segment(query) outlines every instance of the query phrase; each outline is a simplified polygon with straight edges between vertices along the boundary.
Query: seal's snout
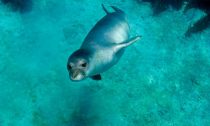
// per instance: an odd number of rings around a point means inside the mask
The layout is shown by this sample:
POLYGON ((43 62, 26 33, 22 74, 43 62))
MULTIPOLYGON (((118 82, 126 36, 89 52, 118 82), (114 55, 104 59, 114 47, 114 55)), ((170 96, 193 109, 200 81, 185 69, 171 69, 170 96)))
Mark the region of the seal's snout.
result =
POLYGON ((75 70, 71 70, 69 73, 70 79, 73 81, 79 81, 84 79, 85 77, 85 75, 83 71, 79 69, 73 69, 75 70))
POLYGON ((79 70, 75 70, 72 75, 73 78, 76 78, 79 74, 79 70))

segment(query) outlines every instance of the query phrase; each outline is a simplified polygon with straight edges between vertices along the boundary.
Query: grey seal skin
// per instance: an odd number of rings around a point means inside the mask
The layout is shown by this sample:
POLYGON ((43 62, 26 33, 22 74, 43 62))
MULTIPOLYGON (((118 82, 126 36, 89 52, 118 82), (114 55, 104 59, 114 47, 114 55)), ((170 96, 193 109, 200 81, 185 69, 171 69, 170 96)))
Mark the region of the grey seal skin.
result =
POLYGON ((83 80, 88 77, 89 77, 95 80, 101 80, 101 76, 100 74, 107 70, 117 63, 122 55, 126 47, 130 45, 140 39, 140 36, 132 37, 134 38, 129 38, 129 26, 127 22, 125 13, 121 10, 114 6, 111 6, 114 11, 115 12, 110 12, 102 5, 103 10, 107 13, 106 14, 102 19, 98 21, 88 34, 84 40, 84 41, 81 46, 80 49, 76 50, 69 58, 67 63, 67 67, 69 74, 70 79, 73 81, 78 81, 83 80))

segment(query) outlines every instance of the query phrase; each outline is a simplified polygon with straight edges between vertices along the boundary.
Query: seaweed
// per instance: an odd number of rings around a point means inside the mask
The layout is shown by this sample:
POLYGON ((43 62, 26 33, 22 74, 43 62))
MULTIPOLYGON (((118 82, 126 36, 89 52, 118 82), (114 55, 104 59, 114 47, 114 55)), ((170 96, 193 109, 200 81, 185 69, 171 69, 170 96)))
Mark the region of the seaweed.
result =
POLYGON ((209 14, 205 16, 200 19, 191 26, 189 27, 185 34, 186 37, 190 37, 192 34, 199 33, 206 29, 210 26, 210 15, 209 14))
POLYGON ((152 6, 153 10, 153 14, 156 15, 156 16, 165 11, 170 7, 171 7, 175 10, 177 10, 181 9, 182 5, 183 5, 185 0, 141 0, 144 2, 150 2, 152 6))
POLYGON ((195 8, 202 10, 208 14, 210 13, 210 1, 208 0, 190 0, 184 10, 184 12, 185 12, 190 9, 195 8))
POLYGON ((203 17, 196 22, 191 26, 190 25, 188 29, 185 33, 185 37, 189 37, 193 34, 199 33, 208 28, 210 24, 210 1, 208 0, 191 0, 187 5, 184 10, 184 14, 185 13, 190 9, 195 8, 195 9, 199 9, 205 12, 207 15, 203 17))
POLYGON ((3 3, 11 7, 13 11, 20 11, 18 12, 23 13, 30 12, 32 9, 33 4, 32 0, 1 0, 2 2, 3 3))

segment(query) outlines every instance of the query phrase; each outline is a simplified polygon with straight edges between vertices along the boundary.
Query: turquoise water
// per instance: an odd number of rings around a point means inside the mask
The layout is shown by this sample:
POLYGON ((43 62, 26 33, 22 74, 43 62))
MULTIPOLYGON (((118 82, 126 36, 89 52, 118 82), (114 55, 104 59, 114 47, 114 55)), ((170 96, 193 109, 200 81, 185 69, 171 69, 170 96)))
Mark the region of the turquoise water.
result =
POLYGON ((32 8, 29 12, 24 12, 11 9, 11 7, 0 2, 0 109, 0 126, 210 126, 210 28, 189 37, 184 36, 189 26, 205 15, 204 11, 197 9, 191 9, 183 15, 183 9, 177 10, 169 9, 156 16, 153 15, 153 11, 149 3, 141 3, 134 0, 67 0, 60 1, 55 0, 34 0, 32 8), (117 65, 102 74, 102 81, 96 81, 89 79, 79 82, 70 82, 66 66, 67 60, 70 54, 79 48, 84 38, 96 22, 105 15, 101 7, 102 2, 107 6, 112 5, 119 7, 126 12, 131 29, 131 36, 142 35, 142 39, 126 49, 125 53, 117 65))

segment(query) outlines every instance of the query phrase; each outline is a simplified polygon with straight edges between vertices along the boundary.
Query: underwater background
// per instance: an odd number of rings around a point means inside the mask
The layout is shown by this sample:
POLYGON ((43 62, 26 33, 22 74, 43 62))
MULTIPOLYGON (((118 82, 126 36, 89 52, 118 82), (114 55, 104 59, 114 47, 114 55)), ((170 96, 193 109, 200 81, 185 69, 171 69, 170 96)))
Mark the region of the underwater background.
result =
POLYGON ((204 18, 209 16, 209 6, 197 6, 195 0, 188 1, 180 0, 174 2, 157 0, 156 2, 148 0, 48 0, 0 0, 0 126, 210 126, 210 39, 209 18, 204 18), (101 82, 88 79, 78 82, 74 82, 70 81, 66 66, 69 55, 79 48, 86 35, 98 20, 106 15, 101 6, 102 2, 111 11, 110 5, 114 5, 121 9, 126 13, 131 30, 131 36, 141 35, 143 37, 138 42, 127 48, 119 63, 107 71, 103 73, 101 82))

